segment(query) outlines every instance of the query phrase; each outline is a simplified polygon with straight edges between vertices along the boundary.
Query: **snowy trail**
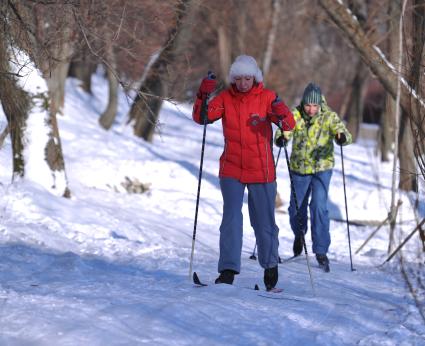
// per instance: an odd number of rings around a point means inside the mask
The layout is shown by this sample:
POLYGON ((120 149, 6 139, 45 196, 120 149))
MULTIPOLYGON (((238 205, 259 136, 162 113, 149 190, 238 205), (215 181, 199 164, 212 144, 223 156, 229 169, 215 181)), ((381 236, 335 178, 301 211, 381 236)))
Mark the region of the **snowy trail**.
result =
MULTIPOLYGON (((350 270, 346 225, 342 222, 331 222, 332 242, 330 251, 331 273, 325 273, 319 269, 311 252, 310 234, 306 237, 316 294, 313 298, 305 257, 280 265, 278 286, 284 289, 283 296, 300 297, 301 301, 260 297, 264 292, 237 288, 262 286, 263 271, 256 261, 249 260, 255 241, 244 202, 244 237, 241 274, 236 277, 234 286, 212 284, 217 275, 218 245, 222 203, 217 177, 218 159, 223 148, 220 124, 208 125, 207 140, 194 261, 194 269, 209 286, 204 288, 196 288, 188 278, 202 131, 190 118, 190 105, 164 105, 161 115, 161 132, 152 145, 135 138, 123 120, 128 106, 121 94, 120 115, 112 131, 104 131, 98 126, 97 119, 106 99, 106 83, 97 75, 93 83, 96 97, 84 94, 72 79, 68 80, 65 112, 59 121, 72 198, 68 200, 50 195, 45 189, 30 181, 9 185, 11 168, 10 141, 0 153, 0 235, 0 345, 14 346, 29 345, 238 345, 425 345, 425 326, 401 278, 395 261, 381 268, 376 267, 386 258, 387 231, 383 231, 354 258, 355 273, 350 270), (121 185, 126 177, 151 185, 145 194, 127 194, 121 185)), ((385 200, 389 197, 390 170, 375 161, 373 169, 380 172, 379 190, 371 173, 370 144, 354 144, 346 149, 347 190, 350 216, 354 219, 378 220, 386 218, 385 200)), ((330 214, 341 218, 344 214, 340 162, 338 156, 331 186, 330 214)), ((290 258, 293 238, 286 213, 277 213, 281 258, 290 258)), ((284 204, 280 211, 287 210, 289 191, 286 163, 282 155, 278 167, 278 189, 284 204)), ((373 228, 352 225, 351 230, 353 251, 360 245, 373 228)), ((412 246, 405 258, 415 267, 415 251, 419 250, 412 246)), ((407 206, 403 211, 404 220, 413 219, 407 206)))
MULTIPOLYGON (((54 338, 59 344, 87 342, 91 344, 130 344, 134 342, 152 342, 164 344, 176 339, 176 344, 188 344, 196 340, 207 344, 230 343, 239 345, 262 344, 278 345, 287 342, 332 345, 350 344, 371 334, 382 341, 397 326, 408 321, 410 311, 405 309, 407 298, 403 287, 397 288, 397 279, 384 273, 361 267, 354 273, 347 272, 346 264, 333 263, 331 274, 324 274, 319 268, 313 268, 317 296, 312 298, 304 261, 281 266, 281 284, 286 294, 303 298, 303 302, 258 297, 258 292, 225 285, 196 288, 188 280, 184 270, 177 273, 167 270, 144 270, 141 264, 129 263, 113 263, 98 259, 87 259, 71 253, 50 254, 24 246, 2 248, 1 263, 15 275, 3 278, 1 323, 19 331, 30 322, 32 326, 27 335, 45 345, 54 338), (69 329, 61 332, 64 336, 55 335, 65 324, 69 329), (103 340, 98 340, 100 330, 107 334, 103 340), (235 333, 243 332, 235 341, 235 333), (35 268, 29 263, 38 263, 35 268)), ((245 260, 243 264, 246 273, 235 280, 236 286, 252 287, 262 275, 255 261, 245 260)), ((210 282, 214 275, 204 275, 210 282)), ((21 341, 26 341, 24 337, 19 333, 21 341)))

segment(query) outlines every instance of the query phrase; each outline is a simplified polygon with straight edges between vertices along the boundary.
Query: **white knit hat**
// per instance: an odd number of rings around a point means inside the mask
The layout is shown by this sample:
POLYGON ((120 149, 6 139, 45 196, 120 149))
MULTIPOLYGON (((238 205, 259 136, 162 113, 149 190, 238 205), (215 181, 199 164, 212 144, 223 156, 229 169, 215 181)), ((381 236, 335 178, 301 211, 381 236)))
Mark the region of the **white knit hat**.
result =
POLYGON ((261 71, 258 67, 256 60, 252 57, 247 55, 240 55, 234 61, 230 68, 229 75, 229 79, 231 83, 235 83, 235 77, 240 76, 253 76, 256 82, 263 82, 263 76, 261 71))

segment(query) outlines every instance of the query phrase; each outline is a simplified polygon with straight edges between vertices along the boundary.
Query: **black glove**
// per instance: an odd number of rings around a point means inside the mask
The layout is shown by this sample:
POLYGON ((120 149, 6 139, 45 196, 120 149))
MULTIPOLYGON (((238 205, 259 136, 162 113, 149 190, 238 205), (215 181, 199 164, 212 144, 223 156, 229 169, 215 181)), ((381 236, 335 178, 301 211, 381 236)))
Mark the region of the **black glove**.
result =
POLYGON ((337 144, 341 146, 342 145, 347 141, 346 136, 342 131, 341 133, 340 133, 335 136, 335 140, 337 144))
POLYGON ((281 147, 286 146, 288 142, 288 141, 283 134, 282 132, 282 135, 276 138, 275 142, 276 146, 281 147))

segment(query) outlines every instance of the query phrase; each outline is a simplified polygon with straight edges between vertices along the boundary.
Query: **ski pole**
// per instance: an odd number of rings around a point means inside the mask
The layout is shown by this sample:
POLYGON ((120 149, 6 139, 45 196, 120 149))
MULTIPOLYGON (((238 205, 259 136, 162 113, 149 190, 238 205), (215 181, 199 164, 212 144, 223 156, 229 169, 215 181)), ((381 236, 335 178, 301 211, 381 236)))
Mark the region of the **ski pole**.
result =
MULTIPOLYGON (((209 94, 206 94, 202 100, 201 111, 201 117, 204 121, 203 128, 203 135, 201 151, 201 155, 199 172, 198 181, 197 196, 195 212, 193 233, 192 240, 192 244, 190 261, 189 272, 189 281, 192 277, 192 268, 193 262, 196 233, 198 214, 199 203, 200 197, 200 193, 202 177, 203 162, 206 136, 206 132, 208 120, 208 102, 209 94)), ((210 71, 208 71, 208 79, 214 79, 217 77, 210 71)))
POLYGON ((313 293, 315 296, 315 292, 313 280, 309 258, 303 230, 302 232, 301 229, 301 216, 299 212, 298 200, 297 199, 295 188, 293 183, 292 172, 291 173, 289 158, 286 146, 288 145, 285 141, 284 143, 284 148, 286 159, 290 181, 291 189, 292 193, 293 193, 296 210, 299 227, 299 231, 301 231, 301 237, 305 254, 306 255, 307 265, 309 273, 311 285, 313 293))
MULTIPOLYGON (((257 243, 256 242, 252 253, 252 254, 249 258, 253 260, 256 260, 257 259, 256 254, 257 243)), ((277 158, 275 164, 275 168, 276 168, 278 163, 281 151, 281 146, 279 149, 277 158)), ((281 261, 280 255, 279 258, 279 263, 283 263, 281 261)))
POLYGON ((256 254, 256 250, 257 244, 256 242, 252 253, 252 254, 249 258, 253 260, 256 260, 257 259, 256 254))
POLYGON ((345 202, 346 220, 348 237, 349 251, 350 259, 351 271, 355 271, 354 267, 353 266, 352 255, 351 246, 351 242, 349 226, 348 212, 347 201, 346 192, 345 173, 344 168, 343 149, 341 144, 340 147, 341 154, 342 172, 343 178, 344 196, 345 202))

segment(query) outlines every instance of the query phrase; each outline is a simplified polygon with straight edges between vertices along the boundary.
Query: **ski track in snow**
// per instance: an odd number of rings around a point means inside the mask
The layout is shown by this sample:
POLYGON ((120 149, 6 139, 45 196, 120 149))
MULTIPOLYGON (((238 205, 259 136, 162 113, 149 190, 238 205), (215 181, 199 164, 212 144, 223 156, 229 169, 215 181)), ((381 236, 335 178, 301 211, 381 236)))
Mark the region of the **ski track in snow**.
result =
MULTIPOLYGON (((194 268, 208 287, 196 288, 188 277, 202 133, 202 128, 190 120, 190 105, 164 105, 161 115, 161 131, 152 145, 133 137, 131 128, 124 125, 128 105, 121 94, 120 113, 112 131, 103 131, 96 122, 106 100, 105 81, 97 74, 93 82, 95 97, 82 93, 74 79, 68 79, 65 115, 58 117, 72 199, 53 196, 43 188, 28 180, 9 186, 11 167, 9 140, 0 153, 0 194, 0 345, 229 345, 425 345, 425 326, 400 276, 396 262, 377 268, 386 257, 387 231, 383 231, 354 258, 355 271, 351 273, 345 222, 331 222, 332 242, 330 251, 331 273, 323 273, 310 253, 310 260, 316 296, 312 291, 305 256, 279 266, 279 285, 285 292, 267 298, 258 296, 265 293, 241 288, 262 285, 263 271, 256 261, 249 260, 255 241, 244 202, 244 242, 241 274, 236 277, 234 286, 212 284, 217 275, 218 246, 221 202, 217 173, 223 140, 219 123, 207 127, 207 139, 194 260, 194 268), (126 194, 121 185, 126 176, 150 184, 150 190, 143 194, 126 194), (281 300, 280 297, 298 297, 304 301, 281 300)), ((354 219, 382 220, 388 213, 381 201, 389 200, 390 166, 380 167, 380 189, 371 173, 370 152, 370 143, 347 146, 345 157, 349 216, 354 219)), ((330 215, 345 218, 340 161, 337 155, 330 193, 330 215)), ((290 258, 293 238, 286 213, 277 213, 281 258, 290 258)), ((278 189, 284 202, 283 210, 288 207, 289 183, 285 160, 280 160, 278 168, 278 189)), ((375 227, 350 226, 353 253, 375 227)), ((406 220, 413 219, 406 198, 402 216, 406 220)), ((417 249, 412 243, 405 255, 414 254, 417 249)), ((306 241, 310 252, 312 242, 307 234, 306 241)))

